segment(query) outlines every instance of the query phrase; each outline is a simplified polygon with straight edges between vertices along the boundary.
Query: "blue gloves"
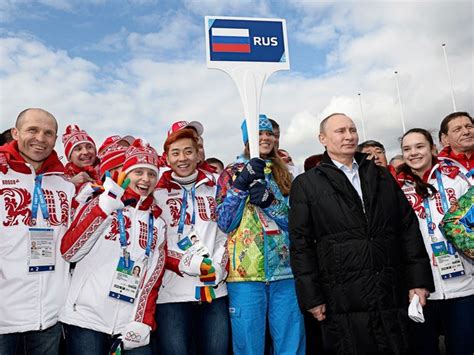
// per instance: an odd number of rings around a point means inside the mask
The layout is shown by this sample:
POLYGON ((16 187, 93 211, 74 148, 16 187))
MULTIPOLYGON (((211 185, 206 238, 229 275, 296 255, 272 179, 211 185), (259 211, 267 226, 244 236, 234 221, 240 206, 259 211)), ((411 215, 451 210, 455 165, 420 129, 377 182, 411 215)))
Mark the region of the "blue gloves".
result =
POLYGON ((259 207, 264 208, 269 207, 275 198, 274 194, 267 188, 265 182, 258 182, 252 186, 249 190, 250 198, 250 203, 259 207))
POLYGON ((265 161, 259 158, 252 158, 245 166, 239 175, 233 183, 233 187, 239 190, 244 191, 248 191, 250 186, 254 181, 259 179, 264 180, 265 178, 264 169, 266 164, 265 161))

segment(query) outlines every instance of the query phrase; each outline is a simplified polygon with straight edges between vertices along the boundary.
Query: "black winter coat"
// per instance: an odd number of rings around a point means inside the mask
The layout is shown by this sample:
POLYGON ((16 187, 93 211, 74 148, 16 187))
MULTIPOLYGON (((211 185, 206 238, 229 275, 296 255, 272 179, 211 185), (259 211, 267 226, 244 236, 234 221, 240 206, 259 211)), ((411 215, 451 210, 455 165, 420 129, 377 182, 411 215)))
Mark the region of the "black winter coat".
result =
POLYGON ((403 193, 387 169, 377 166, 362 153, 356 153, 364 204, 344 173, 335 166, 325 152, 321 165, 297 177, 293 183, 290 198, 290 210, 289 221, 291 261, 299 304, 304 312, 321 304, 326 304, 326 319, 322 322, 323 344, 327 350, 339 354, 406 354, 409 348, 408 333, 408 290, 414 288, 426 288, 432 292, 434 288, 429 258, 425 249, 416 216, 403 193))

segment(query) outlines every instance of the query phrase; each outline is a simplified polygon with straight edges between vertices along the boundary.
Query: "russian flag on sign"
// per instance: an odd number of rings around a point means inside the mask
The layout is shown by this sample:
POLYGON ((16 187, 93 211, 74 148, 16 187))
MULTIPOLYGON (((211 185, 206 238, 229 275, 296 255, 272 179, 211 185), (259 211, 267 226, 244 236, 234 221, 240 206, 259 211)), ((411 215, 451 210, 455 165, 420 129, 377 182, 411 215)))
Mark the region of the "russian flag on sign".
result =
POLYGON ((250 53, 250 38, 248 29, 238 28, 212 28, 212 51, 215 52, 243 53, 250 53))

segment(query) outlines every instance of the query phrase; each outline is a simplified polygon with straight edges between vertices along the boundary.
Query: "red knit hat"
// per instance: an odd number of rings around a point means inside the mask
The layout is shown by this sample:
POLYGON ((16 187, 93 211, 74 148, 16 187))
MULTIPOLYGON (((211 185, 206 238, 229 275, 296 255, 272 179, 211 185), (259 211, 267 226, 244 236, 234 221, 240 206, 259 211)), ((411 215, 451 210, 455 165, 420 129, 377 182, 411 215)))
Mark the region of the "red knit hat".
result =
POLYGON ((126 148, 132 144, 135 139, 134 137, 129 135, 122 137, 118 135, 114 135, 114 136, 107 137, 102 144, 99 149, 98 152, 99 155, 103 153, 108 147, 114 144, 118 144, 126 147, 126 148))
POLYGON ((106 171, 116 168, 124 164, 125 157, 125 153, 134 140, 133 136, 127 136, 121 137, 117 135, 107 137, 100 147, 98 152, 98 156, 101 162, 99 169, 100 178, 104 175, 106 171))
POLYGON ((86 131, 80 129, 78 125, 68 125, 65 132, 62 137, 62 141, 64 145, 65 154, 68 160, 70 159, 70 155, 75 146, 82 143, 91 143, 96 150, 96 146, 94 140, 88 135, 86 131))
POLYGON ((111 144, 98 155, 101 161, 99 169, 99 173, 102 178, 106 171, 116 168, 124 164, 125 157, 125 153, 128 147, 115 144, 111 144))
POLYGON ((143 168, 148 168, 154 170, 158 174, 159 157, 155 149, 141 139, 137 138, 133 143, 127 150, 125 154, 125 161, 123 165, 122 169, 127 175, 132 169, 143 168))

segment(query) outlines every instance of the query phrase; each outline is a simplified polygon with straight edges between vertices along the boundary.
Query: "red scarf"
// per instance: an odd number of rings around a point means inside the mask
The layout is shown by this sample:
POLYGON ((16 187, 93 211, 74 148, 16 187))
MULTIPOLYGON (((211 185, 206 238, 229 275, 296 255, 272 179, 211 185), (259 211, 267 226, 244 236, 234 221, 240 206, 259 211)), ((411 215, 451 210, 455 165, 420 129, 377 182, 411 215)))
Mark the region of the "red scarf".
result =
POLYGON ((65 173, 67 177, 71 178, 75 176, 81 172, 86 172, 92 179, 96 180, 100 180, 100 177, 96 167, 98 164, 93 165, 95 166, 88 166, 81 168, 71 162, 68 162, 65 167, 65 173))
MULTIPOLYGON (((159 217, 161 215, 162 211, 154 202, 154 200, 153 193, 149 195, 144 199, 139 207, 139 210, 146 210, 150 209, 150 210, 155 218, 159 217)), ((130 188, 127 188, 124 193, 123 198, 122 196, 122 201, 130 200, 132 199, 136 201, 128 205, 134 206, 135 208, 137 204, 141 197, 141 196, 130 188)))
MULTIPOLYGON (((10 168, 20 173, 31 174, 31 169, 26 165, 27 163, 18 150, 18 142, 14 140, 9 143, 1 146, 0 147, 0 171, 6 173, 9 167, 10 168)), ((46 160, 42 162, 41 166, 35 174, 42 174, 46 173, 53 174, 64 174, 64 166, 60 161, 56 152, 53 150, 46 160)))

